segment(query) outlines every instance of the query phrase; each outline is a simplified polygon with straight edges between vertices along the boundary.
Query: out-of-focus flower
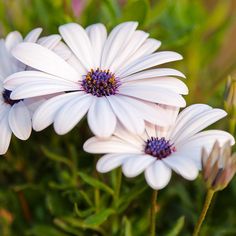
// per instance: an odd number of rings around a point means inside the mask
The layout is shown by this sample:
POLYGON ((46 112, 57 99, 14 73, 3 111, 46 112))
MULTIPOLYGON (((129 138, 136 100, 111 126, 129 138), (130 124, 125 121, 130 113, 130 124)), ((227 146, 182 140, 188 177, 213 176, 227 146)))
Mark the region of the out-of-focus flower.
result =
POLYGON ((164 126, 170 123, 165 109, 156 110, 155 103, 179 107, 184 107, 186 103, 181 94, 188 94, 188 88, 183 82, 173 76, 185 77, 180 71, 167 68, 152 68, 165 63, 179 60, 183 57, 177 53, 169 51, 158 52, 154 53, 160 46, 160 41, 148 38, 149 34, 137 29, 138 22, 125 22, 115 27, 107 38, 107 30, 103 24, 94 24, 84 30, 81 26, 75 23, 71 23, 61 26, 59 30, 64 40, 76 56, 71 60, 66 62, 53 52, 34 43, 22 43, 15 48, 13 53, 16 58, 39 71, 28 71, 10 76, 5 83, 6 89, 10 84, 14 84, 15 77, 23 83, 14 89, 11 95, 12 100, 52 94, 56 92, 66 92, 47 101, 38 108, 33 117, 33 126, 36 131, 40 131, 54 123, 55 131, 59 134, 64 134, 68 132, 88 113, 88 124, 94 134, 100 137, 109 137, 114 131, 118 121, 131 132, 137 134, 143 133, 146 121, 164 126), (28 78, 30 73, 32 77, 28 78))
POLYGON ((0 208, 0 219, 1 217, 4 221, 5 222, 9 225, 13 223, 14 218, 12 214, 12 213, 7 210, 3 208, 0 208))
POLYGON ((73 12, 75 16, 79 17, 84 9, 86 4, 86 0, 72 0, 71 4, 73 12))
POLYGON ((236 154, 235 152, 232 156, 231 151, 231 147, 230 142, 226 142, 223 147, 220 147, 220 146, 219 142, 215 142, 215 143, 210 153, 210 155, 203 147, 202 154, 202 162, 203 176, 208 189, 213 189, 211 190, 218 191, 224 189, 229 183, 235 174, 236 170, 236 154))
MULTIPOLYGON (((31 120, 33 111, 48 97, 37 97, 30 99, 20 98, 22 99, 11 99, 10 96, 14 87, 18 85, 19 81, 17 77, 15 77, 14 86, 9 85, 7 89, 3 86, 5 79, 10 75, 16 72, 24 71, 30 69, 29 67, 22 63, 12 56, 11 52, 14 47, 23 41, 32 43, 36 42, 50 50, 53 50, 59 55, 65 59, 69 59, 71 54, 70 50, 61 42, 61 37, 58 35, 53 35, 45 37, 38 39, 42 29, 38 28, 33 30, 26 36, 24 40, 19 32, 15 31, 8 34, 5 40, 3 39, 0 40, 0 56, 1 60, 0 67, 0 155, 5 154, 9 146, 12 133, 18 138, 22 140, 28 139, 31 133, 32 127, 32 122, 31 120)), ((29 78, 25 77, 24 79, 26 80, 29 78)))
POLYGON ((233 136, 226 132, 218 130, 201 131, 226 115, 226 112, 220 109, 212 109, 210 106, 202 104, 194 104, 181 111, 177 117, 173 112, 174 121, 171 127, 161 127, 149 124, 146 124, 145 131, 142 135, 135 135, 130 133, 122 127, 118 126, 113 136, 107 139, 101 139, 94 137, 86 141, 84 145, 84 150, 90 153, 107 153, 97 162, 97 170, 103 173, 108 172, 115 168, 122 166, 122 170, 125 176, 130 177, 134 177, 140 174, 144 171, 147 183, 154 189, 162 189, 167 185, 171 177, 172 170, 186 179, 193 180, 197 177, 199 168, 201 170, 201 151, 203 147, 209 152, 217 139, 221 145, 229 140, 231 145, 235 142, 233 136))

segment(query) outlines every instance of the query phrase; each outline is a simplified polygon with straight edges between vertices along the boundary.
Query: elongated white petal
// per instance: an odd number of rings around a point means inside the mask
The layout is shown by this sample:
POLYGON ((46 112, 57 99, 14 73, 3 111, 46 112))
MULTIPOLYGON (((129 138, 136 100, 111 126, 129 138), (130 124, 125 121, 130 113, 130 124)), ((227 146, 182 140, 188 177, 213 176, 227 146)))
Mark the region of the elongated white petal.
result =
POLYGON ((51 50, 55 47, 56 47, 57 43, 58 45, 61 39, 60 35, 55 34, 53 35, 48 36, 44 37, 42 37, 36 42, 42 46, 47 48, 51 50))
POLYGON ((171 140, 177 144, 177 143, 187 139, 193 135, 207 127, 215 122, 220 119, 226 116, 227 114, 226 112, 220 109, 212 109, 205 111, 195 115, 195 117, 194 117, 184 124, 181 129, 177 130, 174 136, 171 136, 171 140))
POLYGON ((68 93, 56 96, 46 101, 41 105, 39 107, 35 112, 33 116, 33 129, 36 131, 40 131, 46 128, 51 124, 53 123, 55 116, 58 110, 61 108, 68 102, 72 99, 76 97, 80 96, 84 93, 80 92, 74 92, 72 93, 68 93))
POLYGON ((164 51, 162 52, 158 52, 141 58, 128 65, 123 69, 118 72, 117 75, 119 77, 125 77, 134 73, 153 67, 159 65, 169 62, 180 60, 182 59, 182 56, 179 54, 175 52, 168 51, 164 51))
MULTIPOLYGON (((128 65, 146 56, 151 54, 157 50, 160 47, 161 43, 161 42, 155 39, 151 38, 150 38, 146 40, 134 54, 129 57, 126 62, 126 65, 128 65)), ((119 73, 118 70, 117 73, 119 73)))
POLYGON ((13 90, 14 90, 21 85, 30 83, 35 82, 44 84, 51 83, 55 83, 56 85, 57 81, 60 85, 62 83, 65 85, 73 86, 79 88, 79 87, 78 83, 72 82, 59 77, 44 73, 45 72, 35 71, 20 71, 22 72, 18 72, 11 75, 4 80, 4 88, 5 88, 12 91, 13 90))
POLYGON ((102 55, 101 68, 104 69, 109 69, 112 62, 120 51, 121 49, 122 51, 126 44, 128 42, 138 25, 138 23, 136 22, 126 22, 117 26, 112 30, 107 39, 105 43, 102 55))
POLYGON ((10 52, 15 46, 23 41, 23 39, 21 35, 18 31, 13 31, 15 32, 10 32, 7 36, 5 40, 5 45, 8 51, 10 52))
POLYGON ((163 158, 162 161, 177 173, 187 180, 193 180, 197 178, 198 174, 198 169, 194 162, 190 159, 187 158, 183 156, 179 156, 176 152, 176 154, 172 154, 172 155, 166 158, 163 158))
POLYGON ((132 156, 128 158, 123 162, 122 169, 123 172, 126 177, 135 177, 142 173, 147 167, 151 165, 157 160, 153 157, 148 155, 135 155, 137 156, 132 156))
POLYGON ((4 116, 1 118, 0 119, 0 131, 1 129, 0 136, 0 155, 2 155, 6 153, 8 149, 10 142, 12 133, 10 127, 9 128, 8 117, 8 112, 6 112, 4 116))
POLYGON ((93 24, 86 28, 86 31, 88 35, 91 42, 94 58, 94 66, 95 68, 99 68, 100 66, 102 54, 103 49, 107 36, 107 32, 105 27, 103 24, 97 23, 99 24, 93 24))
POLYGON ((150 35, 144 32, 145 31, 136 30, 132 35, 132 36, 124 48, 117 53, 117 55, 113 61, 110 66, 110 70, 116 73, 117 70, 121 70, 126 64, 126 60, 138 49, 147 38, 150 35))
POLYGON ((61 135, 65 134, 75 127, 78 122, 82 119, 87 112, 92 102, 93 98, 91 95, 86 94, 75 98, 66 104, 57 112, 55 117, 54 120, 54 128, 57 134, 61 135))
POLYGON ((97 171, 101 173, 105 173, 110 171, 122 165, 123 161, 133 155, 131 154, 109 154, 102 156, 98 161, 96 167, 97 171))
POLYGON ((147 86, 151 86, 156 87, 161 89, 161 88, 170 90, 176 93, 182 94, 184 95, 188 94, 188 88, 181 80, 171 77, 158 77, 160 78, 156 78, 141 80, 128 82, 127 85, 134 85, 147 86))
POLYGON ((88 116, 88 118, 87 118, 89 126, 91 130, 96 136, 101 137, 107 137, 111 136, 115 129, 116 125, 116 117, 108 101, 105 97, 100 97, 102 98, 96 98, 93 103, 89 109, 88 116))
POLYGON ((145 80, 151 78, 155 78, 167 76, 176 76, 180 77, 185 78, 185 75, 179 71, 174 69, 164 68, 158 68, 156 69, 152 69, 133 74, 126 77, 122 78, 122 82, 127 82, 141 80, 145 80))
POLYGON ((72 84, 66 82, 60 81, 59 80, 55 83, 54 81, 44 79, 39 82, 34 82, 26 83, 16 88, 11 94, 11 99, 21 99, 34 97, 39 96, 52 94, 60 92, 73 91, 78 91, 79 89, 79 87, 77 88, 72 84))
POLYGON ((137 115, 135 111, 137 110, 135 109, 122 98, 122 96, 121 96, 115 95, 117 96, 107 97, 107 98, 110 103, 113 110, 115 114, 121 123, 131 132, 137 134, 142 134, 144 131, 145 127, 144 120, 141 116, 137 116, 137 115))
POLYGON ((28 33, 24 39, 25 42, 28 42, 35 43, 38 39, 42 31, 42 28, 36 28, 34 29, 28 33))
POLYGON ((145 170, 145 178, 148 184, 154 189, 163 189, 169 182, 171 178, 171 169, 165 165, 162 161, 158 160, 153 164, 151 165, 145 170))
POLYGON ((30 112, 22 101, 20 101, 12 106, 9 112, 9 125, 12 131, 16 137, 22 140, 26 140, 30 137, 31 131, 31 127, 32 127, 31 123, 31 119, 30 112))
POLYGON ((62 37, 66 43, 74 53, 81 62, 86 69, 89 70, 92 68, 94 68, 94 64, 92 46, 90 40, 86 32, 79 24, 73 23, 69 23, 59 27, 59 31, 62 37))
POLYGON ((94 137, 86 141, 83 147, 86 152, 93 153, 120 153, 141 154, 143 150, 139 150, 139 148, 118 138, 113 136, 107 139, 101 139, 94 137))
POLYGON ((78 81, 78 73, 67 63, 60 57, 55 53, 48 49, 38 44, 30 43, 22 43, 18 45, 12 50, 12 54, 19 60, 25 64, 36 69, 40 70, 53 75, 73 81, 78 81))
POLYGON ((154 87, 150 86, 130 85, 125 84, 119 88, 119 94, 122 94, 128 96, 134 97, 148 101, 157 103, 179 107, 183 107, 187 104, 186 103, 182 96, 170 90, 161 88, 154 87))

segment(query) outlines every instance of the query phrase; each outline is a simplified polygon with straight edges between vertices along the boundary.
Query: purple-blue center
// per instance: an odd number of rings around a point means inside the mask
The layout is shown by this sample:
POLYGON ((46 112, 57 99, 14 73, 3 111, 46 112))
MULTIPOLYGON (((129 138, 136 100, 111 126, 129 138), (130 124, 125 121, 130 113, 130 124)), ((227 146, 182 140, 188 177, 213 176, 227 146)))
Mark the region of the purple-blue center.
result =
POLYGON ((145 153, 153 156, 160 160, 167 157, 168 156, 175 151, 175 147, 172 146, 174 145, 170 143, 170 140, 166 140, 164 137, 160 138, 154 137, 152 137, 146 141, 145 152, 145 153))
POLYGON ((12 100, 10 97, 10 96, 12 92, 12 91, 5 89, 2 94, 3 98, 5 103, 11 105, 12 106, 17 103, 21 101, 22 101, 22 99, 18 100, 12 100))
POLYGON ((115 75, 108 70, 102 70, 98 69, 94 70, 92 69, 90 70, 82 81, 81 85, 83 90, 86 92, 98 97, 115 95, 118 91, 118 89, 121 84, 119 78, 115 77, 115 75))

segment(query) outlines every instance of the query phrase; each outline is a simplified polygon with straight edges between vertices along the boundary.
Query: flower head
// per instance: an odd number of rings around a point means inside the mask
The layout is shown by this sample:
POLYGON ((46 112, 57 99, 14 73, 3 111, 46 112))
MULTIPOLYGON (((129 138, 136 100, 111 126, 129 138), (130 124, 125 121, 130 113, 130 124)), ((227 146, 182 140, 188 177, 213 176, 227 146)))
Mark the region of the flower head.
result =
POLYGON ((28 71, 10 76, 5 83, 6 89, 14 86, 16 79, 21 82, 20 86, 16 86, 11 95, 12 100, 52 94, 60 92, 61 94, 48 100, 37 109, 33 117, 33 126, 36 131, 42 130, 53 123, 55 130, 58 134, 64 134, 68 132, 88 113, 88 124, 93 133, 100 137, 109 137, 113 133, 118 122, 132 133, 141 134, 145 128, 145 121, 165 126, 170 123, 166 111, 163 107, 158 110, 154 105, 155 103, 179 107, 185 106, 185 101, 180 94, 187 94, 188 90, 185 84, 174 76, 185 77, 179 71, 166 68, 152 68, 162 64, 182 59, 182 56, 177 53, 168 51, 164 52, 154 52, 160 47, 160 41, 149 38, 147 33, 136 29, 138 24, 134 22, 125 22, 115 27, 108 36, 105 26, 101 24, 95 24, 83 29, 80 25, 73 23, 62 25, 59 29, 61 35, 65 42, 74 54, 69 60, 65 61, 53 52, 34 43, 23 43, 14 49, 13 53, 16 58, 39 71, 28 71))
POLYGON ((232 156, 231 151, 231 147, 230 142, 226 142, 223 147, 220 147, 219 143, 216 141, 209 155, 207 151, 203 148, 202 153, 202 163, 203 175, 207 188, 211 189, 215 191, 223 190, 229 183, 235 174, 236 170, 236 154, 235 152, 232 156))
POLYGON ((207 105, 201 104, 196 104, 188 107, 177 115, 174 111, 172 117, 173 122, 171 126, 167 127, 162 127, 146 123, 145 132, 141 135, 135 135, 127 131, 119 124, 113 136, 107 139, 101 139, 95 136, 84 143, 84 150, 91 153, 102 153, 106 154, 97 162, 97 171, 104 173, 110 171, 115 168, 122 166, 123 173, 128 177, 135 177, 144 171, 146 180, 151 187, 155 189, 162 189, 167 185, 171 177, 172 170, 186 179, 193 180, 197 177, 198 172, 201 168, 201 151, 203 147, 209 152, 217 139, 220 145, 229 140, 231 145, 234 144, 234 138, 229 133, 218 130, 200 131, 225 116, 227 113, 220 109, 214 109, 207 105))
POLYGON ((19 81, 16 77, 14 85, 8 88, 4 88, 3 84, 7 77, 12 74, 18 72, 20 73, 30 68, 16 59, 12 56, 11 52, 17 45, 23 41, 32 43, 36 42, 54 51, 65 58, 69 56, 70 51, 60 42, 61 39, 59 35, 54 35, 46 37, 38 38, 42 30, 41 27, 33 30, 26 36, 24 40, 19 32, 15 31, 8 34, 5 40, 3 39, 0 40, 0 56, 2 59, 0 66, 0 135, 0 155, 5 154, 9 146, 12 133, 18 138, 22 140, 28 139, 31 133, 32 127, 31 117, 34 110, 45 98, 43 97, 38 97, 31 99, 27 99, 23 97, 20 99, 15 99, 11 98, 12 90, 17 86, 19 81))

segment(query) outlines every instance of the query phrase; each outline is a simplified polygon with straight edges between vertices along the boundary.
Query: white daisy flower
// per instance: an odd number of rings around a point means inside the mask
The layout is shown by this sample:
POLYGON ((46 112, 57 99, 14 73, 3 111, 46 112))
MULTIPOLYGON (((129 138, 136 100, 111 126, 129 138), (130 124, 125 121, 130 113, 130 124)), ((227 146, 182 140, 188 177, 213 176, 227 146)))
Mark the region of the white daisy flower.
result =
POLYGON ((59 134, 64 134, 68 132, 88 113, 88 124, 94 134, 101 137, 108 137, 114 132, 118 119, 130 132, 142 134, 145 127, 145 121, 166 125, 170 123, 165 109, 155 110, 154 103, 162 104, 179 107, 185 106, 185 101, 180 94, 187 94, 188 90, 185 84, 172 76, 185 77, 182 73, 176 70, 165 68, 151 68, 165 63, 182 59, 182 56, 174 52, 167 51, 153 53, 160 47, 160 42, 154 39, 148 38, 149 34, 136 29, 138 24, 134 22, 127 22, 119 25, 112 30, 108 37, 106 29, 103 24, 94 24, 84 30, 79 24, 72 23, 61 26, 59 30, 64 40, 75 55, 66 62, 53 52, 34 43, 23 43, 17 46, 13 51, 14 56, 24 63, 40 71, 30 71, 10 76, 5 83, 6 88, 15 88, 11 95, 11 99, 18 99, 39 96, 59 92, 66 92, 47 101, 38 108, 33 117, 33 128, 39 132, 54 122, 55 131, 59 134), (20 86, 15 86, 15 80, 22 82, 20 86))
POLYGON ((202 104, 196 104, 188 107, 180 112, 172 126, 168 128, 164 128, 146 123, 145 132, 141 135, 135 135, 130 133, 121 127, 117 128, 113 136, 107 139, 101 139, 93 137, 85 142, 84 146, 84 150, 90 153, 107 153, 97 162, 97 170, 102 173, 108 172, 115 168, 122 166, 122 170, 125 176, 130 177, 134 177, 144 172, 147 183, 154 189, 162 189, 169 183, 171 176, 172 170, 186 179, 193 180, 198 176, 198 170, 201 169, 201 151, 204 146, 206 151, 210 151, 216 140, 222 145, 229 140, 232 146, 235 142, 233 136, 226 132, 217 130, 200 131, 225 116, 226 112, 220 109, 212 109, 210 106, 202 104))
MULTIPOLYGON (((70 52, 68 48, 66 52, 65 46, 60 43, 61 37, 58 35, 54 35, 42 38, 38 40, 39 34, 40 36, 42 29, 38 28, 33 30, 26 36, 24 40, 19 32, 15 31, 8 34, 5 40, 3 39, 0 40, 0 55, 1 59, 0 68, 0 155, 5 154, 9 146, 12 133, 18 138, 22 140, 28 139, 31 133, 32 127, 32 122, 31 120, 33 112, 36 108, 46 98, 42 97, 38 97, 31 99, 11 99, 10 97, 12 90, 4 88, 3 85, 4 80, 10 75, 16 72, 23 71, 30 68, 25 65, 16 59, 12 56, 11 51, 15 46, 23 41, 26 42, 38 42, 42 45, 48 48, 56 51, 57 53, 65 58, 68 58, 70 52)), ((18 82, 16 80, 16 85, 18 82)))

